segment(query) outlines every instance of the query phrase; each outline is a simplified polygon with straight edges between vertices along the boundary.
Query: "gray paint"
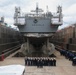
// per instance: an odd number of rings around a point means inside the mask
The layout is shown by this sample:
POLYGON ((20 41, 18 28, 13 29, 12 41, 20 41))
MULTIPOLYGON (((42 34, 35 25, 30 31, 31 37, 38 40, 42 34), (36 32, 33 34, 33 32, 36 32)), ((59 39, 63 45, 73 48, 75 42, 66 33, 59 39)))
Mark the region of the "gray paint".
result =
POLYGON ((21 33, 22 32, 56 32, 56 31, 58 27, 59 26, 51 26, 51 18, 36 18, 38 22, 36 23, 34 23, 35 18, 26 18, 26 25, 23 25, 19 26, 21 25, 18 26, 21 33))

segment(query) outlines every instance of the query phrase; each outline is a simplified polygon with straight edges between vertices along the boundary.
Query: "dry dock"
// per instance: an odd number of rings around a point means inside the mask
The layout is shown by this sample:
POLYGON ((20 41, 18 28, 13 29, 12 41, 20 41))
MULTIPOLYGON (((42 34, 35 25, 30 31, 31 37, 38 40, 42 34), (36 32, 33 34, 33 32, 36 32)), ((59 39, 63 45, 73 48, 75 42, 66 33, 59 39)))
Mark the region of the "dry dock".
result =
MULTIPOLYGON (((55 54, 57 57, 57 66, 55 67, 50 67, 52 66, 48 67, 38 68, 35 66, 25 66, 25 74, 23 75, 76 75, 76 66, 72 66, 72 62, 67 59, 66 60, 64 56, 60 56, 59 52, 55 52, 55 54)), ((19 64, 24 65, 24 57, 12 57, 12 55, 11 55, 4 60, 5 61, 0 61, 0 66, 9 65, 15 64, 19 64)))

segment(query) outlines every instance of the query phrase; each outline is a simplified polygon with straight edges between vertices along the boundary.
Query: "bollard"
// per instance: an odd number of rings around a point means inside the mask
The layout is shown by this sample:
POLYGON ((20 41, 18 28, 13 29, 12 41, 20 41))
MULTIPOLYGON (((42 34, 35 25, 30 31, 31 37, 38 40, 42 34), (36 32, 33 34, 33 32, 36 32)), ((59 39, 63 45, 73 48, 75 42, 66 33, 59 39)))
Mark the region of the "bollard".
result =
POLYGON ((2 54, 1 57, 1 61, 4 61, 4 54, 2 54))
POLYGON ((0 61, 4 61, 4 53, 3 51, 0 57, 0 61))

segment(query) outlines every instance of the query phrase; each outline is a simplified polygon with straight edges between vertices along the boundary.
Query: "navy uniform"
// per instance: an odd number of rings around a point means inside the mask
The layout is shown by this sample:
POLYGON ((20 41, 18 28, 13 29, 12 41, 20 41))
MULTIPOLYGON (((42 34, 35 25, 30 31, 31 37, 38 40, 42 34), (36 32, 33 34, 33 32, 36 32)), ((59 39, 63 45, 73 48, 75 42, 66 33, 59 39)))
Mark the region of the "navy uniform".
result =
POLYGON ((51 62, 51 66, 53 66, 54 62, 52 57, 51 62))
POLYGON ((32 62, 32 66, 35 66, 35 59, 33 57, 32 62))
POLYGON ((31 65, 31 57, 29 61, 30 61, 30 67, 31 65))
POLYGON ((42 59, 43 63, 43 66, 45 66, 45 58, 42 59))
POLYGON ((49 62, 49 66, 51 66, 52 59, 50 57, 49 62))
POLYGON ((31 57, 30 62, 30 66, 33 66, 33 59, 31 57))
POLYGON ((37 66, 37 58, 35 58, 34 61, 34 66, 37 66))
POLYGON ((60 49, 60 54, 63 55, 62 49, 61 51, 60 49))
POLYGON ((47 62, 47 66, 49 66, 49 61, 50 61, 48 57, 47 62))
POLYGON ((39 57, 39 67, 41 67, 41 59, 39 57))
POLYGON ((30 58, 28 57, 27 63, 28 61, 28 66, 30 66, 30 58))
POLYGON ((43 65, 46 66, 46 59, 44 57, 43 61, 43 65))
POLYGON ((40 61, 39 64, 40 62, 40 67, 42 67, 42 59, 40 57, 40 61))
POLYGON ((39 58, 35 58, 34 61, 34 65, 37 66, 37 59, 39 58))
POLYGON ((28 63, 26 65, 28 66, 29 57, 28 59, 28 56, 26 62, 28 63))
POLYGON ((44 66, 44 58, 42 58, 42 66, 44 66))
POLYGON ((25 67, 27 64, 27 58, 25 56, 25 67))
POLYGON ((37 67, 41 66, 40 65, 39 61, 40 62, 39 58, 38 57, 37 62, 37 67))
POLYGON ((48 59, 46 57, 45 63, 46 61, 46 66, 48 66, 48 59))
POLYGON ((56 66, 56 59, 54 57, 53 62, 53 66, 56 66))
POLYGON ((33 58, 31 58, 30 61, 30 65, 33 66, 33 58))
POLYGON ((28 59, 28 66, 32 65, 31 64, 31 61, 29 57, 28 59))
POLYGON ((73 66, 76 65, 76 56, 75 56, 72 61, 72 64, 73 66))
POLYGON ((35 58, 33 58, 32 63, 33 66, 35 66, 35 58))

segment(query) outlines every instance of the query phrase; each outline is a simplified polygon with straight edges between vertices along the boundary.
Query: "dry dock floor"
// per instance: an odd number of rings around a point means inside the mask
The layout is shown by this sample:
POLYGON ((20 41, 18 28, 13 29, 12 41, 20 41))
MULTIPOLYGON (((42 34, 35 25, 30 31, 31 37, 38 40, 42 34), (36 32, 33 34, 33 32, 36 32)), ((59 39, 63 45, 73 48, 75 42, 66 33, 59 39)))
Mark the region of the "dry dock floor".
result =
MULTIPOLYGON (((57 66, 55 67, 50 67, 52 66, 48 67, 47 66, 42 68, 38 68, 35 66, 26 66, 25 69, 25 74, 23 75, 76 75, 76 66, 72 66, 72 62, 67 59, 65 59, 65 57, 60 55, 59 52, 56 51, 55 54, 57 56, 56 60, 57 58, 57 66)), ((4 60, 5 61, 0 61, 0 66, 9 65, 15 64, 19 64, 24 65, 24 58, 22 57, 12 57, 12 55, 11 55, 4 60)))

